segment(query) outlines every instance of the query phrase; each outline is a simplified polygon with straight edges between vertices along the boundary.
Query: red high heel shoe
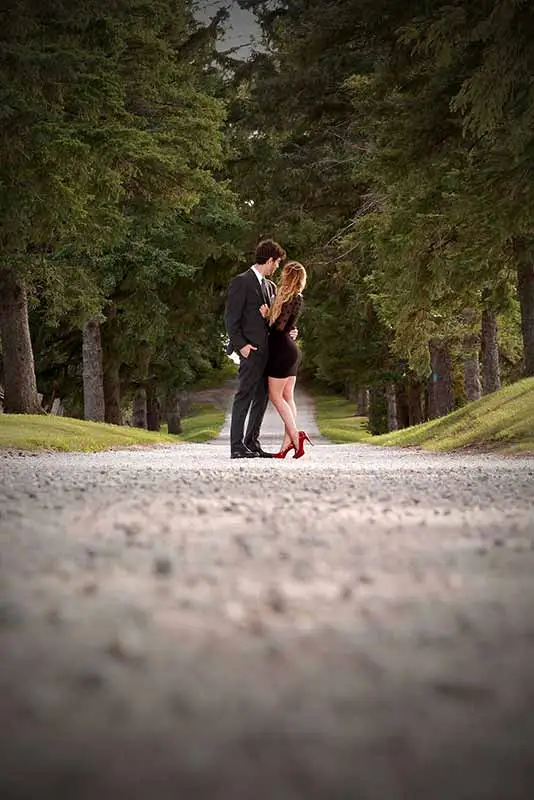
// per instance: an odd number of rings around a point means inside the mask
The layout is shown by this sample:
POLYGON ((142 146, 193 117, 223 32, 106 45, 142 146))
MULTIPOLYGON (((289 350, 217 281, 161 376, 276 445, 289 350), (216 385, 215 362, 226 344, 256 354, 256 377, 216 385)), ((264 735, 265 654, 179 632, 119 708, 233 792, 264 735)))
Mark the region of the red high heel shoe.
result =
POLYGON ((299 437, 298 442, 299 446, 294 455, 293 458, 300 458, 305 454, 304 445, 306 441, 313 446, 313 443, 305 431, 299 431, 298 434, 299 437))
POLYGON ((290 443, 287 447, 283 449, 279 452, 274 454, 274 458, 280 459, 284 459, 289 452, 293 449, 294 450, 296 449, 294 444, 290 443))

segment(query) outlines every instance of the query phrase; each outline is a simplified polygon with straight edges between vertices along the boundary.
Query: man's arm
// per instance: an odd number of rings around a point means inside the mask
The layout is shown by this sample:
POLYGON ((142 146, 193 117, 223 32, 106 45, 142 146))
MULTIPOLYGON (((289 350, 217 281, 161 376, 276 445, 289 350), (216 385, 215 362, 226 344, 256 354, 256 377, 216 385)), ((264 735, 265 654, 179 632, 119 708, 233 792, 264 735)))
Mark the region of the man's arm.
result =
POLYGON ((242 316, 245 304, 246 292, 246 285, 240 275, 233 279, 229 285, 225 313, 225 326, 230 339, 230 342, 236 352, 238 352, 248 344, 242 333, 242 316))

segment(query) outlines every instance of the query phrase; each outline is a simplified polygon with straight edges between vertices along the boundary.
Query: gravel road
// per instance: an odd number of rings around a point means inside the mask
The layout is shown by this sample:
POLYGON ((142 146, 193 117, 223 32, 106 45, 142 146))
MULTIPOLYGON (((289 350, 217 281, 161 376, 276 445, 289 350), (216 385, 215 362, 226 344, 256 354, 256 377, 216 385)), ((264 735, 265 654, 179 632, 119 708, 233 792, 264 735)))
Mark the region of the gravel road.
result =
MULTIPOLYGON (((320 441, 304 459, 230 461, 225 433, 218 443, 92 454, 7 455, 0 459, 0 715, 0 796, 5 800, 223 800, 533 800, 534 784, 534 460, 471 455, 437 455, 353 445, 336 446, 320 441)), ((300 397, 306 426, 312 428, 311 406, 300 397)), ((276 432, 270 417, 266 440, 276 432)))

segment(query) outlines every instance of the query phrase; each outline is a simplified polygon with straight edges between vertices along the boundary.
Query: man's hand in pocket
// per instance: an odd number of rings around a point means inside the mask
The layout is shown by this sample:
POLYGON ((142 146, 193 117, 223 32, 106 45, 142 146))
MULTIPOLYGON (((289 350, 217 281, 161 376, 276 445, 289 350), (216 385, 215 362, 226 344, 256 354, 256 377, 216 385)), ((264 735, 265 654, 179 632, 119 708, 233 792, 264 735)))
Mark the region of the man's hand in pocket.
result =
POLYGON ((251 344, 247 344, 242 348, 239 351, 242 357, 246 359, 248 358, 251 352, 257 350, 257 348, 251 344))

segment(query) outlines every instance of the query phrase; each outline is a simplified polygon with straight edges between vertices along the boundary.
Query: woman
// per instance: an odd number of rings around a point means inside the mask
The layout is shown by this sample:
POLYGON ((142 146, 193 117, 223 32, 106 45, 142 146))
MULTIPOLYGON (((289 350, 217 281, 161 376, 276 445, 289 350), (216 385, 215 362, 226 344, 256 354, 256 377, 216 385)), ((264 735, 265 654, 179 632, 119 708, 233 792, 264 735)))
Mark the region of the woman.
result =
POLYGON ((262 305, 262 312, 270 323, 269 354, 267 366, 269 397, 284 422, 285 434, 280 452, 275 454, 274 458, 284 458, 291 450, 295 450, 293 458, 300 458, 304 453, 304 442, 312 443, 305 431, 298 431, 296 424, 296 408, 294 398, 294 391, 300 358, 299 349, 289 334, 294 327, 303 305, 302 292, 306 284, 306 270, 299 262, 290 261, 283 267, 276 296, 270 308, 262 305))

